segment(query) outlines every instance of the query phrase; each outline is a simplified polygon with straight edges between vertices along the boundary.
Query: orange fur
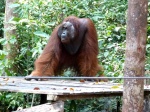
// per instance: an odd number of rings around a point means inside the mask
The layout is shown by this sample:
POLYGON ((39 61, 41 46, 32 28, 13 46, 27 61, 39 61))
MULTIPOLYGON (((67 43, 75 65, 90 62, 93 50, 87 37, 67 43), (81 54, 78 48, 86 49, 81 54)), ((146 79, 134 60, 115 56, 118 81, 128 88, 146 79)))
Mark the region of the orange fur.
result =
POLYGON ((98 56, 98 48, 97 33, 95 27, 93 23, 90 19, 85 18, 81 18, 81 19, 74 16, 70 16, 63 20, 66 21, 72 22, 76 30, 78 30, 79 33, 82 33, 84 29, 81 28, 82 24, 83 25, 87 28, 84 39, 77 53, 73 55, 68 54, 66 50, 64 49, 62 44, 59 38, 58 37, 57 32, 60 25, 54 29, 54 30, 48 42, 43 51, 43 52, 35 62, 35 70, 30 74, 33 76, 49 76, 58 75, 64 69, 70 67, 75 69, 79 76, 96 76, 97 72, 101 70, 103 70, 102 69, 98 63, 97 54, 98 56))

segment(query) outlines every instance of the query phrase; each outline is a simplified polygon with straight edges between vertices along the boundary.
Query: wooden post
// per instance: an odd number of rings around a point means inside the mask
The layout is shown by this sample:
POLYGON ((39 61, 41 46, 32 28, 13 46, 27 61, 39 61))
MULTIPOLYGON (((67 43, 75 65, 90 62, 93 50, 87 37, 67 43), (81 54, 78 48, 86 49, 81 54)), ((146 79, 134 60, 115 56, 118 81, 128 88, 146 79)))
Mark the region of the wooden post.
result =
MULTIPOLYGON (((125 58, 124 75, 125 77, 129 77, 144 76, 145 57, 145 52, 147 32, 147 16, 148 4, 148 0, 128 0, 128 5, 127 22, 126 49, 125 58)), ((124 81, 123 100, 123 107, 122 112, 143 112, 143 102, 144 92, 143 88, 144 80, 142 79, 125 79, 124 81)))

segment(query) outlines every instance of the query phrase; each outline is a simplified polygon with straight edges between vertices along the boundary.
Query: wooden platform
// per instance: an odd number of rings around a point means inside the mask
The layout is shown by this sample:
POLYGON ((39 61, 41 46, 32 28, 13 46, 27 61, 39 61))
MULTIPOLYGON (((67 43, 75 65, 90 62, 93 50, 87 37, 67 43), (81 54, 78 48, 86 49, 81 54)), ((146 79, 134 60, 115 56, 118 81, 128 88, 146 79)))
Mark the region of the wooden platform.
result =
MULTIPOLYGON (((44 94, 48 94, 50 99, 48 100, 54 100, 73 99, 90 98, 96 97, 113 96, 117 96, 122 95, 123 89, 123 88, 122 84, 109 82, 98 82, 82 81, 64 80, 58 80, 54 79, 47 81, 27 81, 22 78, 0 78, 0 91, 5 91, 18 92, 27 93, 44 94)), ((146 85, 148 86, 144 86, 145 93, 149 93, 150 91, 150 85, 146 85)))

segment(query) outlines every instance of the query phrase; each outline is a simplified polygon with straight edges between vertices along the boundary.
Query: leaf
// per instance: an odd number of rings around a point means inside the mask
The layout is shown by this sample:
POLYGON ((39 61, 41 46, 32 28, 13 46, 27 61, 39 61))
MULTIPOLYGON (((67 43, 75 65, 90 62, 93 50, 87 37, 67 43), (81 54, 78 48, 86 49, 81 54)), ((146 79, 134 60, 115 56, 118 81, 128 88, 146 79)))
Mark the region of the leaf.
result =
POLYGON ((121 28, 122 27, 115 27, 115 31, 118 32, 121 28))
POLYGON ((10 8, 15 8, 20 6, 20 4, 16 4, 18 3, 9 5, 10 8))
POLYGON ((35 87, 34 90, 40 90, 40 88, 39 87, 35 87))
POLYGON ((91 18, 95 21, 98 21, 98 19, 104 19, 104 16, 95 16, 91 18))
POLYGON ((107 57, 109 54, 109 52, 104 52, 104 56, 107 57))
POLYGON ((5 45, 8 43, 6 39, 5 38, 1 38, 3 39, 0 39, 0 44, 5 45))
POLYGON ((3 78, 3 81, 8 81, 10 79, 8 78, 3 78))
POLYGON ((146 49, 150 48, 150 44, 147 44, 146 47, 146 49))
POLYGON ((37 31, 33 33, 35 34, 35 35, 43 37, 49 38, 49 35, 41 31, 37 31))
POLYGON ((99 84, 99 82, 94 82, 94 86, 95 85, 99 84))
POLYGON ((55 26, 56 23, 54 22, 50 22, 46 24, 50 26, 55 26))
POLYGON ((63 90, 67 90, 67 88, 63 88, 63 90))
POLYGON ((38 52, 39 51, 35 50, 32 55, 32 57, 36 57, 35 56, 38 52))
POLYGON ((81 79, 80 82, 84 83, 86 81, 83 79, 81 79))
POLYGON ((111 89, 119 89, 119 85, 114 85, 116 86, 112 86, 111 89))
POLYGON ((12 96, 13 95, 10 94, 6 95, 6 98, 11 98, 12 96))
POLYGON ((72 88, 70 88, 70 91, 74 91, 74 89, 72 88))
POLYGON ((146 46, 146 50, 149 54, 150 53, 149 49, 150 51, 150 44, 147 44, 146 46))
POLYGON ((13 43, 17 42, 16 37, 15 39, 12 35, 12 38, 9 40, 11 44, 15 44, 13 43))
POLYGON ((0 57, 1 59, 3 56, 8 55, 8 52, 1 50, 0 49, 0 54, 2 57, 0 57))

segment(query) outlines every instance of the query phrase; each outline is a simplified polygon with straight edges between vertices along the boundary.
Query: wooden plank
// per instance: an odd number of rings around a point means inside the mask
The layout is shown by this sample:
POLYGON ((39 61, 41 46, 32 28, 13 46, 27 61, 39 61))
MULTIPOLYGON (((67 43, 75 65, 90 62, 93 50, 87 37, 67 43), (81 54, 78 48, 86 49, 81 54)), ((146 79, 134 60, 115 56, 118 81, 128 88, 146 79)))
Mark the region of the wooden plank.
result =
POLYGON ((114 94, 111 93, 107 94, 109 93, 105 94, 101 93, 102 94, 86 94, 82 95, 84 94, 80 95, 73 95, 75 94, 67 95, 49 95, 48 93, 47 98, 47 100, 53 101, 64 100, 62 101, 69 100, 74 100, 89 99, 95 98, 106 97, 121 96, 122 96, 122 93, 112 93, 114 94))
MULTIPOLYGON (((121 94, 123 90, 123 88, 122 84, 109 82, 91 82, 87 81, 83 82, 70 80, 54 80, 54 79, 47 81, 27 81, 23 79, 17 79, 13 78, 7 79, 0 78, 0 91, 7 91, 16 92, 31 93, 42 94, 59 95, 75 95, 98 94, 116 94, 120 93, 121 94)), ((145 91, 150 91, 150 86, 148 85, 144 87, 145 89, 145 91)))
POLYGON ((15 112, 64 112, 64 102, 62 101, 56 101, 58 102, 49 103, 36 106, 29 108, 23 109, 19 109, 16 111, 12 111, 15 112))
POLYGON ((112 87, 113 86, 119 85, 115 83, 103 83, 89 82, 87 81, 83 82, 77 81, 63 80, 59 80, 41 81, 26 81, 22 79, 10 79, 6 81, 4 80, 0 81, 0 91, 4 91, 21 92, 29 93, 46 94, 60 95, 75 94, 84 94, 95 93, 99 94, 101 92, 105 93, 110 92, 122 91, 121 86, 118 86, 118 89, 111 89, 112 87))

